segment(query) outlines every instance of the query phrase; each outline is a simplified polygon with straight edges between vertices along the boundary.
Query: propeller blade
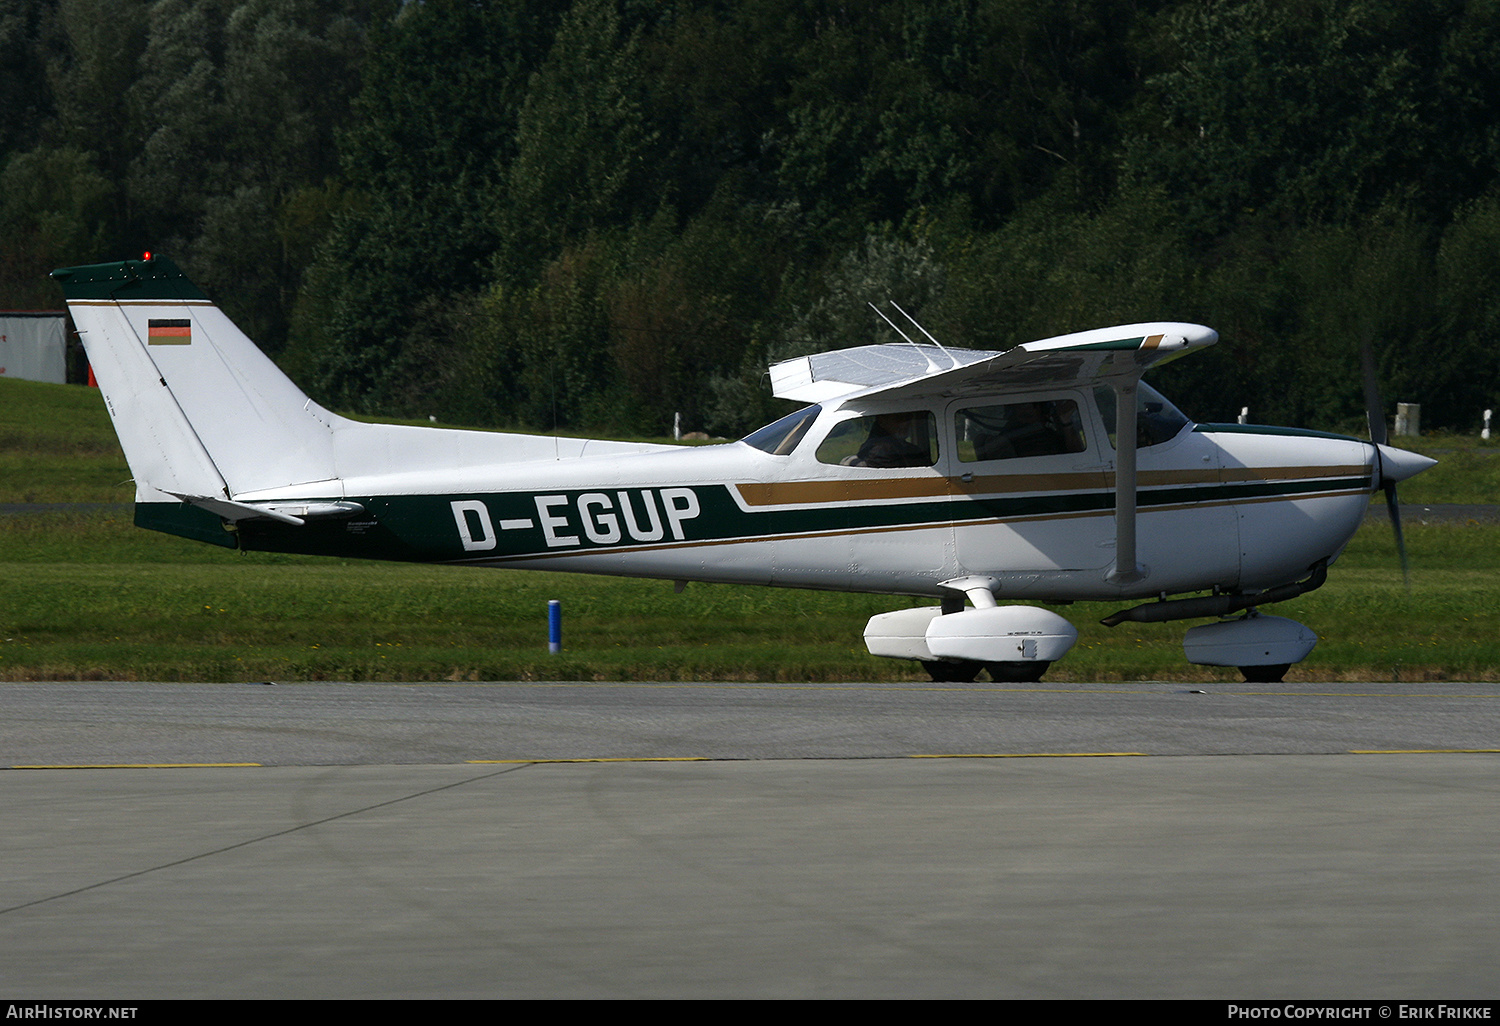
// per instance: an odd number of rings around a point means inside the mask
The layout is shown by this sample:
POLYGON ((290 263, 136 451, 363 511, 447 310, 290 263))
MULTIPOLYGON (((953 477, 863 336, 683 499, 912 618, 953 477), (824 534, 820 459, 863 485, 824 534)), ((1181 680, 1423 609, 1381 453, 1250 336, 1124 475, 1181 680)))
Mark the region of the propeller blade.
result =
MULTIPOLYGON (((1379 393, 1373 349, 1367 336, 1361 343, 1360 359, 1370 438, 1376 446, 1384 446, 1387 442, 1387 430, 1383 407, 1379 393)), ((1397 491, 1397 477, 1386 475, 1384 453, 1377 447, 1376 458, 1381 466, 1382 488, 1385 492, 1388 513, 1393 529, 1401 563, 1406 594, 1410 594, 1409 562, 1404 542, 1397 491)))
POLYGON ((1383 483, 1383 489, 1386 495, 1388 514, 1392 524, 1401 564, 1406 594, 1410 594, 1410 583, 1409 564, 1402 527, 1396 482, 1393 480, 1383 483))
POLYGON ((1371 441, 1378 445, 1387 444, 1387 431, 1383 408, 1379 394, 1374 357, 1370 341, 1367 337, 1362 343, 1360 355, 1364 394, 1367 410, 1367 419, 1371 441))

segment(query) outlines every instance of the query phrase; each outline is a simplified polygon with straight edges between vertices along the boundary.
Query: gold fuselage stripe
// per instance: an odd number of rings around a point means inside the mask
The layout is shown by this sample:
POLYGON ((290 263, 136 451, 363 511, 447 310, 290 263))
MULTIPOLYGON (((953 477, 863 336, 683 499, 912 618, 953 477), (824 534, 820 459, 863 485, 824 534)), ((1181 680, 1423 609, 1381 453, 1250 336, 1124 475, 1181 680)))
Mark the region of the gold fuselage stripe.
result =
MULTIPOLYGON (((1091 518, 1114 518, 1113 508, 1055 513, 990 516, 968 519, 777 534, 750 535, 727 538, 593 549, 533 553, 455 561, 487 564, 558 559, 597 555, 604 551, 611 553, 640 553, 714 547, 769 541, 789 541, 838 538, 915 531, 969 528, 989 525, 1033 523, 1091 518)), ((1298 494, 1157 505, 1142 508, 1138 513, 1143 516, 1163 512, 1217 508, 1255 503, 1314 500, 1367 494, 1364 489, 1342 489, 1298 494)))
MULTIPOLYGON (((741 483, 734 485, 746 505, 750 507, 1019 493, 1075 492, 1113 488, 1116 474, 1102 468, 1097 471, 1043 474, 984 475, 965 481, 956 477, 937 476, 902 478, 828 480, 765 483, 741 483)), ((1207 469, 1143 471, 1138 476, 1139 488, 1201 484, 1205 485, 1362 476, 1370 474, 1368 465, 1340 465, 1336 466, 1207 469)))

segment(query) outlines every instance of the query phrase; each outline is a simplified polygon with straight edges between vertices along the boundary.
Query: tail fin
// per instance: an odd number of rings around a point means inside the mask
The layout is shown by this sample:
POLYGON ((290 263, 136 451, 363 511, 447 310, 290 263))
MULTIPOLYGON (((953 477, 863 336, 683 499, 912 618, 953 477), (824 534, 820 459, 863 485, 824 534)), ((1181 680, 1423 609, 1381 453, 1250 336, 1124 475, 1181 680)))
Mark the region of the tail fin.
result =
POLYGON ((158 258, 60 269, 52 273, 61 285, 136 482, 138 503, 205 500, 225 502, 250 491, 333 480, 335 473, 331 435, 337 418, 312 402, 168 259, 158 258))
POLYGON ((658 451, 671 446, 355 422, 329 412, 308 398, 167 258, 63 268, 52 273, 61 284, 137 485, 136 523, 142 526, 225 544, 222 520, 269 519, 296 526, 309 517, 342 517, 362 509, 352 498, 420 492, 468 492, 497 488, 507 468, 516 463, 658 451))

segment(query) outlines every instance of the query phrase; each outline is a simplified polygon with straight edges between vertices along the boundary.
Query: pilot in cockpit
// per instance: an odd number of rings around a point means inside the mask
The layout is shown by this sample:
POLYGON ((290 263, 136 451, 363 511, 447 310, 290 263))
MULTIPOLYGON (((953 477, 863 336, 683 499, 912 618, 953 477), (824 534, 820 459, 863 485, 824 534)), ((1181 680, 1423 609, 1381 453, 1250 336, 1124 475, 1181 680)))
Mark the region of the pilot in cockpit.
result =
POLYGON ((928 449, 911 439, 915 417, 911 412, 898 412, 878 415, 869 435, 850 465, 883 468, 929 467, 933 461, 928 449))
POLYGON ((1035 401, 964 411, 976 430, 971 429, 977 460, 989 460, 1050 455, 1082 451, 1085 446, 1075 402, 1067 401, 1035 401))

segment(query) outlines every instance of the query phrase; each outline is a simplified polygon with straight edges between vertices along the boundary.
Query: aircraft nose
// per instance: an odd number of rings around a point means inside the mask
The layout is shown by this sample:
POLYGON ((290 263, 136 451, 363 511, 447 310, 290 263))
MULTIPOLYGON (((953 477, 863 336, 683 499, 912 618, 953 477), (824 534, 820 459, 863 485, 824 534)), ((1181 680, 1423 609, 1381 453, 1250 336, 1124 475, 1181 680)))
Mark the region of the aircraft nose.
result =
POLYGON ((1380 458, 1381 482, 1398 482, 1403 481, 1435 465, 1437 461, 1422 455, 1384 445, 1376 445, 1380 458))

